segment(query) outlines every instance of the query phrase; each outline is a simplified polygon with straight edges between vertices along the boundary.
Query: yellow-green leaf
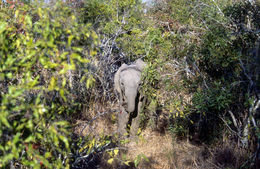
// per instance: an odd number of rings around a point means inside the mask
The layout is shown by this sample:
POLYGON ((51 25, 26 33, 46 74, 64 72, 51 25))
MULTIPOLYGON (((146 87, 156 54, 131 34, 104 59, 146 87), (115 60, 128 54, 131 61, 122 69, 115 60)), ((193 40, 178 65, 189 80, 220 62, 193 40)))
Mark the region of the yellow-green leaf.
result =
POLYGON ((75 36, 71 35, 68 37, 68 45, 71 46, 71 43, 74 37, 75 36))
POLYGON ((117 149, 115 149, 114 152, 115 156, 118 154, 119 150, 117 149))
POLYGON ((110 158, 107 162, 109 163, 107 164, 112 164, 114 160, 114 158, 110 158))
POLYGON ((52 76, 50 83, 48 87, 49 90, 54 90, 56 86, 57 82, 57 79, 53 77, 52 76))
POLYGON ((5 22, 0 22, 0 35, 6 28, 7 23, 5 22))

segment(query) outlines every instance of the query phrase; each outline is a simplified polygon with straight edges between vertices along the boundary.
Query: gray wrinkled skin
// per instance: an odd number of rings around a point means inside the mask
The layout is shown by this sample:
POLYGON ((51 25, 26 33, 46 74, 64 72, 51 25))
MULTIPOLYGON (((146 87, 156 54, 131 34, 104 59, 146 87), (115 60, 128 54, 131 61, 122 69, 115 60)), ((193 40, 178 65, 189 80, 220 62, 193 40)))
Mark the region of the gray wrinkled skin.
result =
POLYGON ((119 99, 120 111, 118 115, 118 130, 121 135, 127 134, 127 128, 130 128, 130 135, 134 135, 137 133, 139 125, 140 117, 139 115, 142 107, 143 101, 143 96, 140 95, 139 90, 140 85, 141 81, 141 74, 146 65, 147 64, 140 59, 137 59, 132 65, 128 65, 124 64, 119 68, 115 75, 114 80, 114 87, 116 91, 117 91, 119 95, 119 99))

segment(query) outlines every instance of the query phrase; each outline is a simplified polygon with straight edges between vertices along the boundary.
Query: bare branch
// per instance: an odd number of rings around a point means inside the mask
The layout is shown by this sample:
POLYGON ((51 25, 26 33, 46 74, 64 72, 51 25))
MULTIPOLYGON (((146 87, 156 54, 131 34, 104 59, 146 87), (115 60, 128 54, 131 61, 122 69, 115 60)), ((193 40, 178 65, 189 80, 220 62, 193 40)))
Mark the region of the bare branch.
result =
POLYGON ((234 114, 230 111, 228 111, 233 121, 234 126, 238 129, 239 129, 236 118, 235 118, 234 114))

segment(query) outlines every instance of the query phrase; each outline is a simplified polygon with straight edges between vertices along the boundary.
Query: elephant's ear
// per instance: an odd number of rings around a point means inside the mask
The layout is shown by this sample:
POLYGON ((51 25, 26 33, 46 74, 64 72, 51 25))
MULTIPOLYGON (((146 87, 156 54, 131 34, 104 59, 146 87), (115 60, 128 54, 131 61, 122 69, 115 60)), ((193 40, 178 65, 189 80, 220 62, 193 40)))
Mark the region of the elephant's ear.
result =
POLYGON ((148 65, 141 59, 137 59, 139 60, 136 60, 134 64, 138 67, 138 69, 142 70, 141 71, 148 65))
POLYGON ((127 67, 127 66, 128 65, 125 64, 121 65, 121 66, 116 73, 114 77, 114 89, 118 92, 120 93, 121 92, 120 85, 120 74, 122 70, 123 69, 127 67))

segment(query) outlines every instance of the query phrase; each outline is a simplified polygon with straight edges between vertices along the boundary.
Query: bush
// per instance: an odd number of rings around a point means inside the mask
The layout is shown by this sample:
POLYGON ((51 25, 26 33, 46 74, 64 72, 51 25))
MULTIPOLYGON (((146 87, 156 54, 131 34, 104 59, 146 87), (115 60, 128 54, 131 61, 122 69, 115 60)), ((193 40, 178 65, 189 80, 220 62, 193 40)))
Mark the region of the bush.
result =
MULTIPOLYGON (((158 1, 154 2, 154 8, 150 9, 149 14, 154 18, 156 26, 161 30, 162 37, 161 44, 172 44, 163 48, 156 46, 164 54, 157 54, 157 57, 162 58, 162 66, 160 73, 164 78, 160 86, 168 92, 167 96, 159 96, 164 106, 166 111, 170 111, 175 118, 177 114, 183 113, 183 117, 178 117, 171 120, 171 130, 181 136, 198 132, 203 135, 200 136, 205 142, 215 138, 224 132, 231 133, 227 129, 231 128, 236 130, 237 134, 231 134, 241 141, 239 138, 244 137, 243 134, 245 123, 249 117, 247 113, 255 107, 254 103, 258 102, 259 79, 255 72, 259 72, 259 62, 257 58, 259 53, 259 16, 259 2, 252 3, 248 1, 242 2, 238 1, 233 3, 226 1, 206 1, 202 0, 189 2, 170 0, 172 1, 158 1), (244 124, 238 128, 237 123, 244 124), (208 137, 215 132, 214 136, 210 138, 208 137), (201 130, 204 128, 209 130, 201 130)), ((256 113, 253 113, 250 117, 255 117, 256 113)))
POLYGON ((70 127, 69 123, 64 120, 64 116, 68 115, 77 105, 73 95, 75 90, 75 83, 87 83, 86 90, 92 82, 88 75, 88 71, 85 66, 89 61, 88 59, 89 55, 93 50, 90 44, 94 44, 98 41, 95 32, 91 30, 89 26, 77 23, 78 19, 73 11, 65 3, 57 2, 52 6, 32 3, 30 4, 15 4, 15 9, 6 4, 1 10, 0 15, 0 54, 1 56, 0 61, 1 101, 0 134, 0 167, 6 167, 11 165, 10 160, 13 165, 20 164, 27 167, 38 168, 44 166, 48 168, 69 168, 70 138, 69 140, 70 127), (81 74, 78 79, 73 78, 73 73, 80 70, 81 74))

